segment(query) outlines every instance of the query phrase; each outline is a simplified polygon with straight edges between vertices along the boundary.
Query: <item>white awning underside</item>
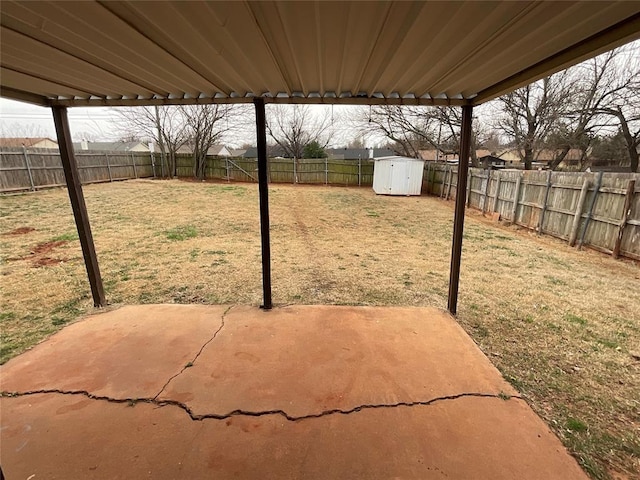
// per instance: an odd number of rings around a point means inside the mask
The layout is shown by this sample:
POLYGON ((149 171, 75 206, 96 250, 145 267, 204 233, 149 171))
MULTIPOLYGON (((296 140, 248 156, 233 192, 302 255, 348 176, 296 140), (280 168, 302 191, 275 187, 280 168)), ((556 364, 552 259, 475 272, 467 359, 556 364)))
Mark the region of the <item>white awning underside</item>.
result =
POLYGON ((455 105, 478 104, 609 49, 640 37, 640 2, 625 1, 611 2, 326 2, 301 3, 257 2, 17 2, 1 1, 0 76, 2 96, 44 105, 131 105, 247 102, 257 95, 274 102, 357 104, 386 103, 455 105))

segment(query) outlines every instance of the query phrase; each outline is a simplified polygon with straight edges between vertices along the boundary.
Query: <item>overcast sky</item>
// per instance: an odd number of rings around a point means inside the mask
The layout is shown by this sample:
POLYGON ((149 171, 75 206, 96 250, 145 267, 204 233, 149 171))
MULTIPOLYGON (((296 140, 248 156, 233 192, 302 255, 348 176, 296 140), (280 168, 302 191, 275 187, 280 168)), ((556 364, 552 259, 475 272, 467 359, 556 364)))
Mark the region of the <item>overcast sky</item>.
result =
MULTIPOLYGON (((51 110, 47 108, 16 101, 0 98, 0 136, 7 137, 37 137, 42 136, 55 139, 56 135, 51 110)), ((68 110, 72 137, 76 141, 86 138, 97 141, 117 141, 123 136, 121 121, 115 108, 99 107, 75 107, 68 110)), ((330 146, 334 147, 343 146, 357 135, 348 125, 347 117, 354 115, 355 109, 363 107, 334 106, 333 111, 330 106, 320 106, 312 105, 311 108, 319 115, 326 115, 334 119, 335 134, 330 146)), ((255 144, 255 129, 250 124, 249 127, 235 132, 228 140, 231 146, 239 146, 245 143, 255 144)))

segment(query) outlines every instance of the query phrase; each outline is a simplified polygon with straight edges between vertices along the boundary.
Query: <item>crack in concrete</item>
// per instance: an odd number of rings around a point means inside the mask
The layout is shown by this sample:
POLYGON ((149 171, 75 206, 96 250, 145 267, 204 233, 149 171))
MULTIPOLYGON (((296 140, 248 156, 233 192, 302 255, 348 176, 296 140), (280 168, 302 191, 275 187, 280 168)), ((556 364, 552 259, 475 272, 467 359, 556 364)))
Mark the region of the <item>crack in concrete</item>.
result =
POLYGON ((231 309, 235 307, 235 305, 231 305, 224 311, 221 317, 221 323, 217 330, 213 334, 213 336, 206 341, 201 347, 193 359, 189 362, 177 373, 170 377, 157 394, 153 398, 154 401, 161 395, 173 379, 179 376, 188 368, 192 367, 201 354, 208 344, 212 342, 225 325, 225 318, 231 309))
POLYGON ((196 414, 184 403, 174 400, 157 400, 156 397, 150 398, 129 398, 121 399, 95 395, 83 390, 74 390, 68 391, 56 389, 44 389, 22 392, 0 392, 0 396, 9 398, 45 394, 81 395, 93 400, 122 404, 126 403, 133 407, 137 403, 147 403, 155 405, 159 408, 170 405, 182 409, 194 421, 201 421, 206 419, 225 420, 235 416, 241 416, 258 417, 272 415, 278 415, 291 422, 296 422, 309 419, 320 418, 333 415, 348 415, 370 409, 388 409, 400 407, 428 406, 439 402, 468 397, 483 398, 498 398, 504 401, 512 399, 524 400, 519 395, 509 396, 502 393, 496 394, 470 392, 438 397, 426 401, 400 402, 389 404, 363 404, 347 410, 337 409, 331 409, 316 413, 298 416, 291 415, 280 409, 257 411, 250 411, 238 409, 225 414, 196 414))

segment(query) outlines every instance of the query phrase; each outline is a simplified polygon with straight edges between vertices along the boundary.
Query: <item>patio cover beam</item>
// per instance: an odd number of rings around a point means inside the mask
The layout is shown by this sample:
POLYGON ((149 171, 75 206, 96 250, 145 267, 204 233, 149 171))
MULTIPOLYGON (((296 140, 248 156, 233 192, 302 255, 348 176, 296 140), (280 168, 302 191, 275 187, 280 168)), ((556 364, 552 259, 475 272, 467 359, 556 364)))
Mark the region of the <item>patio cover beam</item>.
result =
POLYGON ((94 302, 94 306, 101 307, 106 305, 106 300, 93 239, 87 210, 76 160, 73 149, 67 112, 66 107, 52 107, 53 115, 63 169, 77 229, 94 302))

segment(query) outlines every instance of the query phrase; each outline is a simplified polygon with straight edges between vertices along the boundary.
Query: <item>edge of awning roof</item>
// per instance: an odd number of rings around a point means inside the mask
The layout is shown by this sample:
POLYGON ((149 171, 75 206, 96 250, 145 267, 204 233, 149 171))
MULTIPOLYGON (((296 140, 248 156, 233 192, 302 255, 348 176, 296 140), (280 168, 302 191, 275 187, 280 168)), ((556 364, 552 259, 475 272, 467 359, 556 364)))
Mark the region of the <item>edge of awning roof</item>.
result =
POLYGON ((264 99, 265 103, 282 104, 381 105, 413 105, 436 106, 456 106, 467 105, 473 103, 473 98, 437 96, 438 97, 407 95, 403 96, 393 95, 386 97, 381 94, 376 93, 371 96, 365 94, 353 95, 348 93, 339 95, 331 92, 322 95, 316 92, 305 95, 300 92, 294 92, 290 95, 283 93, 264 93, 257 95, 251 92, 243 94, 233 92, 229 95, 218 93, 207 95, 175 97, 140 97, 136 98, 128 97, 93 97, 89 98, 47 97, 28 92, 2 86, 0 90, 0 96, 11 99, 48 107, 55 106, 80 107, 146 106, 163 105, 191 105, 252 103, 254 98, 259 97, 264 99))
POLYGON ((251 103, 255 97, 264 98, 265 103, 292 104, 380 105, 405 105, 448 106, 479 105, 532 82, 602 53, 640 38, 640 12, 628 18, 569 47, 477 93, 465 97, 461 94, 452 97, 408 94, 400 95, 396 93, 386 96, 377 92, 373 93, 361 92, 355 95, 349 92, 337 94, 333 92, 311 92, 305 95, 301 92, 294 92, 290 94, 269 92, 260 94, 232 92, 228 94, 217 92, 209 94, 202 93, 198 96, 138 97, 49 97, 0 85, 0 96, 7 98, 47 107, 54 106, 82 107, 175 105, 251 103))
POLYGON ((569 47, 542 61, 525 69, 498 83, 479 92, 474 99, 473 104, 479 104, 489 101, 509 92, 557 72, 640 38, 640 12, 630 17, 569 47))

